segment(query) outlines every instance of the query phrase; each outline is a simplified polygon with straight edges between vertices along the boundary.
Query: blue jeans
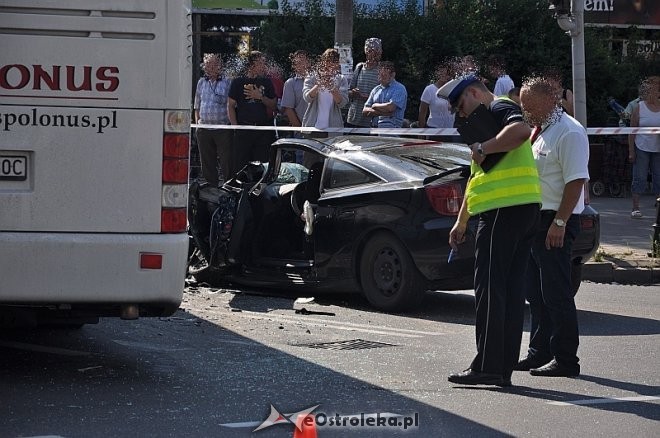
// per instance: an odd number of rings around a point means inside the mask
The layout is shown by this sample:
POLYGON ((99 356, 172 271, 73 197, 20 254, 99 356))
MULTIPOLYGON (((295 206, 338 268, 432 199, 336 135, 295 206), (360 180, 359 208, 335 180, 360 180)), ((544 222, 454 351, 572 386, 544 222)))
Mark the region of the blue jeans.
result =
POLYGON ((635 160, 632 169, 632 180, 631 191, 635 194, 642 194, 646 192, 648 172, 651 171, 653 184, 653 195, 660 195, 660 152, 649 152, 641 150, 635 145, 635 160))
POLYGON ((549 361, 554 357, 559 363, 571 367, 577 366, 578 362, 577 352, 579 341, 577 313, 571 283, 571 260, 572 244, 579 231, 579 215, 571 215, 566 225, 563 247, 546 249, 545 242, 547 232, 556 214, 555 210, 542 210, 539 228, 532 244, 531 258, 527 274, 527 300, 530 304, 531 321, 529 355, 549 361))

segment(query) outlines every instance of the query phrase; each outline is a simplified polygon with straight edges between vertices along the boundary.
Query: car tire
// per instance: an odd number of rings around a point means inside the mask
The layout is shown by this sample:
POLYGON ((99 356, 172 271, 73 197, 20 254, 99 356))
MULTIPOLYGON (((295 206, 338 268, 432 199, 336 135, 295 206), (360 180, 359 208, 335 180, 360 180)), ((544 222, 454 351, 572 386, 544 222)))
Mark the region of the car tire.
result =
POLYGON ((583 266, 581 262, 577 260, 573 260, 571 267, 571 288, 574 296, 576 295, 580 287, 582 278, 582 268, 583 266))
POLYGON ((408 251, 396 237, 388 233, 380 232, 371 237, 362 250, 359 265, 359 277, 363 293, 371 305, 380 310, 387 311, 401 311, 412 308, 420 303, 424 297, 425 289, 423 280, 415 265, 408 251))

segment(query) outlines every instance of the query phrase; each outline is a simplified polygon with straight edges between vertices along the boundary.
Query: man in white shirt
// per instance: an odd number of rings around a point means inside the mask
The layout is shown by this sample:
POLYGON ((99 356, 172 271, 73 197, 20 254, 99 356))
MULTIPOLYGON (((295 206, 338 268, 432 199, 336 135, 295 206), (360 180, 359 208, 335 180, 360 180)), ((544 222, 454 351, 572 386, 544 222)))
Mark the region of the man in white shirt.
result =
POLYGON ((497 78, 494 86, 493 93, 494 95, 499 97, 503 96, 507 97, 510 90, 515 87, 514 81, 511 78, 506 72, 504 61, 500 56, 494 55, 489 60, 489 68, 493 75, 497 78))
POLYGON ((502 73, 498 78, 495 84, 494 91, 493 93, 497 96, 508 96, 509 91, 516 87, 513 81, 507 73, 502 73))
POLYGON ((584 184, 588 179, 589 144, 586 131, 580 123, 561 109, 561 96, 558 89, 551 80, 541 77, 533 77, 526 80, 521 88, 521 102, 524 115, 530 125, 541 126, 541 131, 534 141, 532 148, 540 179, 542 196, 541 221, 532 246, 532 255, 528 269, 527 300, 530 304, 532 326, 530 332, 530 342, 527 356, 520 361, 514 369, 520 371, 528 371, 534 376, 571 377, 579 375, 580 367, 577 352, 579 341, 577 314, 571 282, 571 252, 573 242, 579 231, 579 215, 584 208, 584 184))

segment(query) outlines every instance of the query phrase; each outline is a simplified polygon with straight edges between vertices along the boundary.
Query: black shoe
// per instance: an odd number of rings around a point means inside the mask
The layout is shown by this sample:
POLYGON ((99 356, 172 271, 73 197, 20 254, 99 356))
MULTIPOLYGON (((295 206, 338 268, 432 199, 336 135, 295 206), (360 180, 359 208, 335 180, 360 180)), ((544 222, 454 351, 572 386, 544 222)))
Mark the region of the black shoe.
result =
POLYGON ((530 374, 535 376, 554 377, 577 377, 580 373, 580 368, 578 364, 571 366, 562 365, 554 359, 551 362, 541 367, 533 369, 530 369, 530 374))
POLYGON ((507 386, 511 386, 511 379, 504 379, 502 375, 496 374, 478 372, 471 369, 468 369, 462 372, 453 374, 448 377, 448 381, 453 383, 465 385, 488 385, 507 386))
POLYGON ((551 359, 545 359, 528 354, 525 358, 520 360, 513 368, 516 371, 529 371, 530 369, 537 368, 541 367, 551 361, 551 359))

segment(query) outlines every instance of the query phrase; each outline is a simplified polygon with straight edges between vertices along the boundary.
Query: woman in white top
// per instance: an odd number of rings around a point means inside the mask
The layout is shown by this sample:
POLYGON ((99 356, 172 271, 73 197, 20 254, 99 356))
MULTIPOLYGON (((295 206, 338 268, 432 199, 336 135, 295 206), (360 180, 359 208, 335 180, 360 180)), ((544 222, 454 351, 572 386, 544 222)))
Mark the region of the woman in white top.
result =
MULTIPOLYGON (((632 207, 631 218, 642 218, 640 207, 640 195, 646 191, 648 172, 652 173, 653 193, 660 197, 660 136, 652 134, 629 134, 628 142, 629 146, 629 161, 633 163, 632 174, 632 207)), ((641 82, 639 95, 641 99, 638 105, 634 108, 631 118, 631 127, 660 127, 660 76, 652 76, 641 82)))
POLYGON ((449 103, 447 100, 437 96, 437 92, 440 87, 451 79, 451 74, 450 67, 445 64, 440 64, 435 71, 435 82, 427 86, 424 90, 421 96, 419 108, 418 123, 418 128, 453 128, 454 124, 454 114, 451 113, 449 103))
MULTIPOLYGON (((340 109, 348 103, 348 82, 340 73, 339 54, 336 49, 327 49, 320 57, 317 69, 305 79, 303 87, 303 99, 309 104, 301 122, 304 127, 314 127, 318 129, 337 128, 343 128, 344 124, 340 109)), ((312 136, 328 136, 321 133, 312 136)))

